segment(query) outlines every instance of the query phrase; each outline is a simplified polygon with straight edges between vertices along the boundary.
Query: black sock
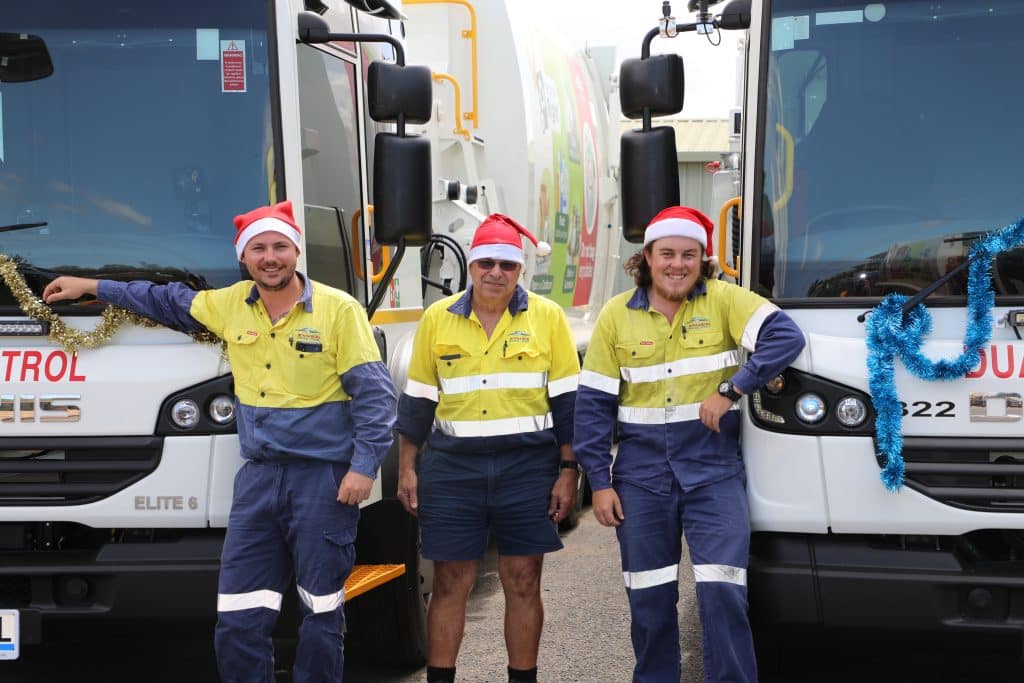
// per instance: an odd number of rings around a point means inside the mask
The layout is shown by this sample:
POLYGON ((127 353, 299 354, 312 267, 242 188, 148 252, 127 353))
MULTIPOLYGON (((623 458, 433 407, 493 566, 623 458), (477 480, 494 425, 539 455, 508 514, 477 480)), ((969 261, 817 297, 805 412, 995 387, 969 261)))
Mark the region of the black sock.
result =
POLYGON ((454 683, 456 668, 454 667, 447 668, 439 667, 427 666, 427 683, 454 683))
POLYGON ((515 669, 509 666, 507 668, 509 679, 509 683, 536 683, 537 679, 537 668, 536 666, 530 669, 515 669))

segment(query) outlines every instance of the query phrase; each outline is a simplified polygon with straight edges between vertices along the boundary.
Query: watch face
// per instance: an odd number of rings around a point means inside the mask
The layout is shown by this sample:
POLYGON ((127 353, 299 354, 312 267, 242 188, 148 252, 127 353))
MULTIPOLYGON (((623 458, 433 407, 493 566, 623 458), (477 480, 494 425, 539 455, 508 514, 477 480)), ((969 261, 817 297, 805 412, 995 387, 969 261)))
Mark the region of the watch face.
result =
POLYGON ((732 385, 727 381, 723 381, 718 388, 718 392, 724 394, 730 391, 732 385))

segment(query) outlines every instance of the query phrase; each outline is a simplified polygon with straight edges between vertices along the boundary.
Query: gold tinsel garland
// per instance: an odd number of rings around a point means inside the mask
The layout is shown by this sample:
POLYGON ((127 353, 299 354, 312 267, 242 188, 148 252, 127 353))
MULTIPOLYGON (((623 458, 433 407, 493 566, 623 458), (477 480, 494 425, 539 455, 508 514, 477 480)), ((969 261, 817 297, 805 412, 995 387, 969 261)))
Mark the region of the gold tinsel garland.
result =
MULTIPOLYGON (((109 304, 102 313, 100 323, 93 331, 85 332, 71 328, 46 304, 32 292, 18 269, 18 263, 4 254, 0 254, 0 276, 13 294, 23 312, 29 317, 49 323, 49 338, 69 353, 75 353, 82 348, 91 349, 107 344, 119 328, 128 323, 149 328, 160 327, 159 323, 150 319, 109 304)), ((189 334, 196 342, 222 345, 222 340, 206 330, 189 334)))

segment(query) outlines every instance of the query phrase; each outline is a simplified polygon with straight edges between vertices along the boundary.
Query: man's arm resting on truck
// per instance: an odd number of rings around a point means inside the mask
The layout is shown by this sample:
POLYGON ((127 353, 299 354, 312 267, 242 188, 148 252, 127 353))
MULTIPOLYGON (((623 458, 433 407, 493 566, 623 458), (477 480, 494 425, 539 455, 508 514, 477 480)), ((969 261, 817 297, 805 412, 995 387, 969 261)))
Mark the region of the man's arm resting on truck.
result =
POLYGON ((181 283, 171 283, 160 285, 145 281, 122 282, 65 276, 61 276, 49 283, 43 291, 43 301, 48 304, 66 300, 75 300, 88 295, 152 319, 172 329, 187 332, 201 331, 205 327, 190 314, 192 302, 198 292, 181 283))

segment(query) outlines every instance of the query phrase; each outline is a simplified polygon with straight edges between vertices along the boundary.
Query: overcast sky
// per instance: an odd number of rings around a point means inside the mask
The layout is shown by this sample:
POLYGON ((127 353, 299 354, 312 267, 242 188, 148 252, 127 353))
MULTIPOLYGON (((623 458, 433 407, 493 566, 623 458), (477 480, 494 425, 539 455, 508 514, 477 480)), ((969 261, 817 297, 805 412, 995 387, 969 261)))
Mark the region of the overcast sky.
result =
MULTIPOLYGON (((569 36, 581 44, 616 46, 619 60, 630 57, 639 57, 643 38, 650 29, 656 27, 661 14, 661 0, 510 0, 517 2, 529 2, 542 9, 543 15, 553 23, 548 25, 558 33, 569 36)), ((684 109, 681 116, 688 118, 726 117, 730 108, 737 106, 736 79, 738 53, 737 46, 738 32, 721 32, 721 45, 713 48, 706 37, 690 32, 671 39, 654 38, 651 54, 674 52, 684 57, 686 88, 684 109)), ((693 21, 694 16, 686 11, 686 0, 673 0, 672 5, 673 15, 681 22, 693 21)), ((720 11, 724 3, 713 7, 711 12, 720 11)))

